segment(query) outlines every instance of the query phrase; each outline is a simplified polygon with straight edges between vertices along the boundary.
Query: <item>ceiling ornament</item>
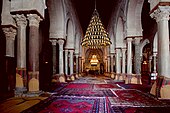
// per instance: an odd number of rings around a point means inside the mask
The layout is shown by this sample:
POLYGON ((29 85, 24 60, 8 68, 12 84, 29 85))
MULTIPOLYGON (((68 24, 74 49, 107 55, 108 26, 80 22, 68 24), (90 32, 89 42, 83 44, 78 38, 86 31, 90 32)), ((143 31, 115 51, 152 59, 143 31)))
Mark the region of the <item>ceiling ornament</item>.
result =
POLYGON ((108 34, 104 28, 104 26, 101 21, 99 15, 99 14, 96 9, 96 5, 95 4, 95 9, 92 15, 92 17, 89 24, 84 37, 82 40, 81 44, 84 48, 85 47, 93 49, 97 49, 105 47, 110 45, 111 43, 110 39, 108 34))

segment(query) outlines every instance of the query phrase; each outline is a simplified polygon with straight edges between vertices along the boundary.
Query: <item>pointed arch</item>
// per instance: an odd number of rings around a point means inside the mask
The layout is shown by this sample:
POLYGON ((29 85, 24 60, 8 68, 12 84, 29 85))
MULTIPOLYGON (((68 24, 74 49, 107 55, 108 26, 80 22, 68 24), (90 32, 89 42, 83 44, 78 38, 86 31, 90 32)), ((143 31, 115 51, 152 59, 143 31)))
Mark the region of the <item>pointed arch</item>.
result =
POLYGON ((68 19, 66 28, 66 32, 67 36, 66 39, 66 43, 65 48, 70 49, 74 49, 75 36, 74 32, 74 28, 73 23, 71 19, 68 19))
POLYGON ((128 6, 127 17, 127 37, 136 36, 142 36, 142 30, 143 32, 142 28, 141 19, 141 14, 144 0, 129 0, 128 6))
POLYGON ((50 31, 49 29, 50 34, 50 38, 65 38, 65 34, 64 29, 65 27, 64 24, 65 26, 64 21, 65 23, 64 15, 65 11, 64 13, 64 7, 62 1, 63 0, 48 0, 49 17, 50 19, 50 31))

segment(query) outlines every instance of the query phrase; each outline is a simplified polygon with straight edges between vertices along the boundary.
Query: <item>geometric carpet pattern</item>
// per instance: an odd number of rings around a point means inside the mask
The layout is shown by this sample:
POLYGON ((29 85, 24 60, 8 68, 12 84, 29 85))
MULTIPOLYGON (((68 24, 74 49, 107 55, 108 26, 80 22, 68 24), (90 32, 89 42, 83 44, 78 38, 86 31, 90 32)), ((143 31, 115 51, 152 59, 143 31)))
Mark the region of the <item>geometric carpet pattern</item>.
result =
POLYGON ((83 77, 70 83, 54 84, 52 90, 51 90, 53 95, 48 98, 45 100, 26 110, 22 112, 25 113, 155 113, 159 112, 158 113, 162 110, 164 110, 164 112, 169 112, 170 106, 166 103, 155 98, 148 93, 145 93, 135 89, 126 89, 117 84, 116 85, 114 81, 105 77, 102 78, 98 77, 83 77))

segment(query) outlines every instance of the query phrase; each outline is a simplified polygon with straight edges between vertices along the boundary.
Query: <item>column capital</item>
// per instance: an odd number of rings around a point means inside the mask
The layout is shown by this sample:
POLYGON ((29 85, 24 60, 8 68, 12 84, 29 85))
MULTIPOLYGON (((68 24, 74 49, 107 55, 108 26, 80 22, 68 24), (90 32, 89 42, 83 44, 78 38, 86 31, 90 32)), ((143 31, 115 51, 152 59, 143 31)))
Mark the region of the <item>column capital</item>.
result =
POLYGON ((61 39, 57 40, 57 41, 59 45, 63 45, 65 41, 61 39))
POLYGON ((55 39, 50 39, 49 41, 51 42, 53 46, 56 46, 57 40, 55 39))
POLYGON ((5 27, 7 28, 2 28, 3 31, 6 37, 6 40, 15 40, 16 32, 17 32, 16 29, 15 29, 12 27, 5 27))
POLYGON ((43 20, 40 18, 41 17, 36 14, 27 14, 27 18, 29 21, 29 26, 34 26, 39 27, 40 20, 41 21, 43 20))
POLYGON ((126 38, 127 42, 132 42, 133 40, 133 38, 128 38, 130 37, 126 38))
POLYGON ((163 20, 167 20, 168 21, 169 20, 170 10, 170 6, 158 6, 158 7, 154 12, 149 15, 156 20, 158 22, 163 20))
POLYGON ((135 37, 134 39, 134 43, 135 45, 139 45, 142 38, 142 36, 140 37, 135 37))
POLYGON ((125 53, 127 49, 126 48, 122 48, 122 53, 125 53))
POLYGON ((27 25, 27 21, 25 16, 23 15, 25 14, 17 14, 12 17, 16 20, 17 26, 22 26, 26 27, 27 25))

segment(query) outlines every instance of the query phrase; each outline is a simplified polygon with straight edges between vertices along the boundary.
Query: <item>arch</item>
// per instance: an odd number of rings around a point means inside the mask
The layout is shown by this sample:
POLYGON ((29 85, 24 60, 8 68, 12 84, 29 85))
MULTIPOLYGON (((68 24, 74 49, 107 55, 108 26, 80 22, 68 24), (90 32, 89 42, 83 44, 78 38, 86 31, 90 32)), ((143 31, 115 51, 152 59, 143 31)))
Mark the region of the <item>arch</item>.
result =
POLYGON ((65 26, 64 21, 65 23, 64 15, 65 11, 64 13, 64 7, 62 1, 63 0, 48 0, 49 17, 50 19, 50 31, 49 29, 50 34, 50 38, 65 38, 65 34, 64 29, 65 27, 64 24, 65 26))
POLYGON ((74 32, 74 28, 73 23, 71 19, 68 19, 66 29, 66 33, 67 35, 65 48, 70 49, 74 49, 74 39, 75 41, 74 35, 75 37, 74 32))
POLYGON ((110 39, 112 43, 112 45, 111 43, 109 50, 110 48, 110 53, 115 53, 115 39, 113 33, 111 33, 110 39))
POLYGON ((142 56, 142 54, 144 46, 145 46, 151 42, 147 39, 146 39, 141 43, 140 50, 140 56, 142 56))
POLYGON ((75 54, 79 54, 80 52, 80 45, 81 47, 80 40, 80 34, 76 33, 75 38, 74 46, 75 50, 75 54))
POLYGON ((141 19, 141 14, 144 0, 129 0, 127 15, 127 37, 136 36, 142 36, 142 30, 143 32, 142 28, 141 19))

